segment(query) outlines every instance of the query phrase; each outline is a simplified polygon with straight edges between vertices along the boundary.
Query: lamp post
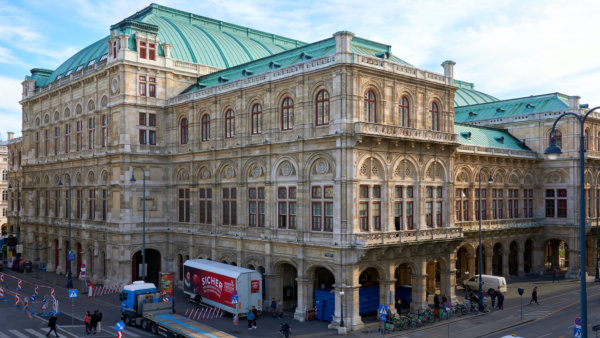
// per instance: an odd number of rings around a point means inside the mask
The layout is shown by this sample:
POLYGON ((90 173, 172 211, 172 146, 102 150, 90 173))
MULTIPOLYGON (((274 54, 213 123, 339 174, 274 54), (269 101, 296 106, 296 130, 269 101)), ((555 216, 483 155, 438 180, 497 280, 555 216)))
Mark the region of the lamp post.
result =
POLYGON ((584 144, 584 125, 587 118, 592 112, 600 108, 600 105, 587 111, 583 116, 572 112, 567 112, 562 114, 554 121, 551 132, 550 146, 544 152, 550 160, 557 159, 561 153, 561 149, 556 145, 556 141, 554 135, 556 125, 561 118, 571 115, 575 117, 579 123, 580 129, 579 162, 579 183, 580 199, 579 204, 580 208, 579 212, 580 244, 580 296, 582 327, 582 337, 587 338, 587 327, 588 323, 587 318, 587 303, 586 280, 585 276, 586 272, 586 265, 585 218, 585 203, 584 180, 584 169, 585 159, 584 155, 585 151, 584 144))
MULTIPOLYGON (((597 177, 596 184, 596 257, 595 278, 595 282, 600 282, 599 260, 599 248, 600 244, 599 227, 600 226, 599 221, 599 205, 600 207, 599 200, 598 185, 600 177, 597 177)), ((600 171, 600 166, 598 169, 599 173, 600 171)))
MULTIPOLYGON (((17 188, 16 186, 17 192, 17 231, 16 240, 17 248, 18 248, 20 236, 20 184, 18 180, 17 183, 17 188)), ((13 188, 11 184, 9 184, 8 189, 11 190, 13 188)), ((17 253, 19 253, 18 251, 17 249, 17 253)))
POLYGON ((59 179, 58 186, 63 187, 62 178, 65 174, 68 179, 68 203, 67 207, 68 219, 68 245, 67 266, 68 270, 67 277, 67 288, 72 288, 73 284, 72 282, 71 267, 71 261, 70 259, 72 242, 71 237, 71 182, 70 175, 63 173, 59 179))
MULTIPOLYGON (((478 285, 478 308, 481 312, 484 310, 483 303, 482 286, 483 288, 482 275, 482 258, 483 260, 482 251, 482 210, 481 195, 482 197, 481 188, 481 173, 483 169, 490 169, 484 166, 484 167, 480 168, 478 175, 479 190, 479 249, 478 247, 479 255, 478 268, 479 272, 478 285)), ((490 172, 488 183, 493 183, 493 178, 490 172)))
POLYGON ((141 274, 142 280, 146 281, 145 280, 146 273, 145 268, 145 214, 146 210, 145 201, 145 184, 146 186, 145 170, 141 167, 137 166, 139 167, 134 167, 132 171, 132 176, 130 180, 131 183, 137 182, 135 178, 134 173, 136 169, 140 169, 142 171, 143 177, 143 194, 142 205, 143 211, 142 244, 142 272, 141 274))

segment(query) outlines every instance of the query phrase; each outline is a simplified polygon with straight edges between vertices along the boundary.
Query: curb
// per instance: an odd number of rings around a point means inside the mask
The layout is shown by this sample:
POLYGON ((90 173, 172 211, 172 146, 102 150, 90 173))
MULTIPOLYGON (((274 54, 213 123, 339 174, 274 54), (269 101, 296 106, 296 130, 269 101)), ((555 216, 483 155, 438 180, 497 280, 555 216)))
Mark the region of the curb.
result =
POLYGON ((518 323, 499 329, 489 332, 483 335, 477 336, 476 336, 477 338, 481 337, 485 337, 496 333, 502 331, 516 327, 529 323, 534 321, 536 319, 531 319, 518 323))

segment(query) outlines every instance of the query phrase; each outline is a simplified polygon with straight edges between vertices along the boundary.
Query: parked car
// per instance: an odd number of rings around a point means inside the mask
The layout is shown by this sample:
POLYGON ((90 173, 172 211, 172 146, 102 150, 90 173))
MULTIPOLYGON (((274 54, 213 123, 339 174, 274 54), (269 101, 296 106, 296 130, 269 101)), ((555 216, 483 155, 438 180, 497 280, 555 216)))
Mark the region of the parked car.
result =
MULTIPOLYGON (((483 283, 482 286, 482 290, 491 293, 498 291, 505 292, 507 291, 507 284, 505 278, 500 276, 486 275, 482 275, 482 279, 483 283)), ((479 290, 479 275, 476 275, 467 280, 463 281, 464 285, 470 289, 477 291, 479 290)))

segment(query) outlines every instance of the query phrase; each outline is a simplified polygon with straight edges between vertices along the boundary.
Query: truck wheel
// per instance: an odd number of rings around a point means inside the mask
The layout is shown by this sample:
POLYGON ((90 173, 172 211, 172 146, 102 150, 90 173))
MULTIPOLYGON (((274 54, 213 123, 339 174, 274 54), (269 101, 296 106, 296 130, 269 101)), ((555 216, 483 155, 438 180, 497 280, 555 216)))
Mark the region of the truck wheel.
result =
POLYGON ((141 324, 141 328, 146 331, 149 331, 150 327, 148 321, 146 319, 142 319, 141 324))
POLYGON ((157 333, 158 335, 158 327, 156 323, 152 323, 151 326, 151 332, 156 335, 157 333))
POLYGON ((130 319, 128 315, 124 315, 123 318, 123 323, 128 326, 130 325, 130 319))

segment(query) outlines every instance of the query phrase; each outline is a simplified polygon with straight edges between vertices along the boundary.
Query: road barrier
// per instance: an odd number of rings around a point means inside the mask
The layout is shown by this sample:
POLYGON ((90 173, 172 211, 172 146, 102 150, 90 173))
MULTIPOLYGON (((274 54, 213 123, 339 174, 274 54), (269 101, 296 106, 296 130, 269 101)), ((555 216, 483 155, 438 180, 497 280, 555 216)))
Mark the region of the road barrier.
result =
POLYGON ((102 296, 112 294, 120 293, 122 286, 123 285, 117 284, 114 285, 106 286, 94 286, 90 288, 91 292, 92 293, 88 296, 91 297, 102 296))
POLYGON ((188 308, 185 313, 185 317, 196 320, 205 319, 209 319, 213 320, 215 319, 222 318, 223 312, 220 308, 198 308, 190 309, 188 308))

